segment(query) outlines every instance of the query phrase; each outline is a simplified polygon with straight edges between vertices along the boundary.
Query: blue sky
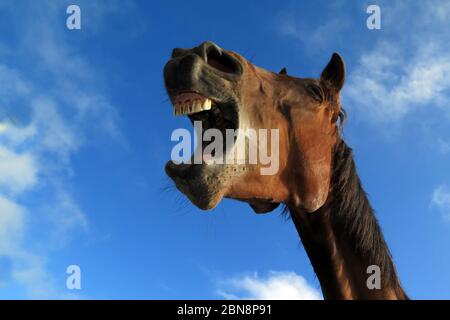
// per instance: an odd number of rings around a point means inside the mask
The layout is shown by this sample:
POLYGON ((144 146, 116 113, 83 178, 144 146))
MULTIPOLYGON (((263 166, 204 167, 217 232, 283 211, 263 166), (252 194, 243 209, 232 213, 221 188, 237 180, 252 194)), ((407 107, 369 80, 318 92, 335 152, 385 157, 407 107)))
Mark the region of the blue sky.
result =
POLYGON ((346 140, 354 149, 359 172, 393 254, 402 283, 411 298, 450 298, 450 169, 450 36, 449 32, 450 8, 449 2, 351 1, 228 1, 219 5, 210 1, 0 1, 0 298, 138 298, 197 299, 289 297, 298 298, 321 298, 320 288, 292 224, 277 211, 266 215, 255 215, 247 204, 224 200, 213 212, 201 212, 173 188, 163 169, 174 143, 170 141, 171 131, 181 127, 190 128, 189 120, 174 117, 163 87, 162 69, 173 47, 191 47, 208 40, 242 54, 257 65, 273 71, 286 67, 290 74, 301 77, 318 77, 333 52, 338 52, 345 58, 348 75, 341 99, 349 115, 344 132, 346 140), (73 2, 81 7, 82 29, 70 31, 65 26, 67 6, 73 2), (66 289, 66 268, 73 263, 81 267, 82 290, 66 289), (368 30, 366 9, 369 4, 379 4, 382 16, 381 30, 368 30))

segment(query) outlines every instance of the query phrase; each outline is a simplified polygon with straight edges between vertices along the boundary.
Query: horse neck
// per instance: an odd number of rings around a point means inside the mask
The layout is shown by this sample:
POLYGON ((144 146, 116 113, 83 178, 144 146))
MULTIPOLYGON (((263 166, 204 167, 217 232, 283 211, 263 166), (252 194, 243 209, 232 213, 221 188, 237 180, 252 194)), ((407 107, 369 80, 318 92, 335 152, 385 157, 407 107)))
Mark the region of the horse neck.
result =
POLYGON ((406 299, 407 297, 400 285, 391 256, 372 208, 364 191, 356 171, 351 149, 341 140, 336 146, 334 152, 333 173, 330 191, 326 203, 317 212, 309 213, 293 206, 288 206, 293 221, 321 285, 322 291, 325 299, 406 299), (379 288, 376 282, 368 285, 368 280, 374 270, 379 270, 379 288))

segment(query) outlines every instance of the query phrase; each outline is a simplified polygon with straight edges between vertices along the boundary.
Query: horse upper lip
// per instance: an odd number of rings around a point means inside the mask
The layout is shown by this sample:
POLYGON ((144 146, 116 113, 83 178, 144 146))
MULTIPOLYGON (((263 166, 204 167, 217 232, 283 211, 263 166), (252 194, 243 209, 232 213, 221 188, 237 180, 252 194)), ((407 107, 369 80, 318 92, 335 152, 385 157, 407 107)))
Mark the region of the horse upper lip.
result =
POLYGON ((168 161, 165 167, 165 169, 166 173, 172 178, 176 177, 181 178, 185 178, 191 173, 189 169, 192 167, 192 164, 185 164, 183 163, 177 164, 172 161, 168 161))

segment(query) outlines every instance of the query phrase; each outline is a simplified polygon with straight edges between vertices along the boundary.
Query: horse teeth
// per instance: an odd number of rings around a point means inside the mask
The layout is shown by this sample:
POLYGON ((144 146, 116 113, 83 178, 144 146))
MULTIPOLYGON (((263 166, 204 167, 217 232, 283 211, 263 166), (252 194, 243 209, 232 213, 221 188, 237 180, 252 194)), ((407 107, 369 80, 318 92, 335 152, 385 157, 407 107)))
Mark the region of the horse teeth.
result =
POLYGON ((174 105, 174 115, 176 116, 180 115, 193 114, 203 111, 211 110, 212 102, 209 98, 207 98, 202 101, 198 99, 190 100, 183 102, 176 102, 174 105))
POLYGON ((180 109, 179 111, 180 105, 181 104, 177 103, 174 105, 174 109, 173 112, 175 116, 179 115, 180 113, 180 109))
POLYGON ((198 100, 196 100, 194 106, 194 112, 198 112, 202 111, 202 103, 198 100))
POLYGON ((210 99, 206 99, 203 103, 202 109, 205 110, 209 110, 211 109, 212 101, 210 99))

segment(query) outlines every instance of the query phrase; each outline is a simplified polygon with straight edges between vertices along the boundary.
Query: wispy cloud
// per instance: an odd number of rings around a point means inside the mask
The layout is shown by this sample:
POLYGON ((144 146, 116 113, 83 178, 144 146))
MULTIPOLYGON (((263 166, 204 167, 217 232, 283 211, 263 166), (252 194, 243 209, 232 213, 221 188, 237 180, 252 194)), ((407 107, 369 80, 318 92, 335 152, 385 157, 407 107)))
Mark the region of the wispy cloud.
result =
POLYGON ((450 17, 450 6, 448 1, 437 0, 432 3, 421 1, 395 2, 380 0, 377 4, 381 8, 382 30, 369 30, 364 27, 367 16, 365 11, 370 2, 346 5, 344 10, 340 1, 331 2, 323 12, 303 12, 300 5, 294 10, 285 7, 277 17, 277 31, 282 35, 292 38, 303 46, 302 50, 316 57, 326 49, 328 54, 333 51, 342 50, 348 66, 347 80, 342 93, 342 102, 349 113, 360 123, 367 123, 376 128, 385 137, 389 139, 403 131, 405 124, 414 124, 414 130, 419 130, 428 147, 447 155, 450 118, 450 34, 442 31, 448 29, 448 17, 450 17), (343 47, 344 43, 352 43, 350 52, 343 47))
POLYGON ((438 149, 442 154, 446 154, 450 153, 450 140, 447 140, 443 138, 440 137, 437 139, 438 149))
POLYGON ((0 145, 0 191, 3 187, 3 192, 10 191, 14 193, 23 191, 35 185, 37 178, 37 167, 32 154, 28 152, 17 153, 12 150, 0 145))
POLYGON ((294 272, 279 272, 271 271, 267 277, 261 277, 257 274, 247 275, 227 279, 220 283, 220 289, 216 292, 225 299, 239 299, 262 300, 318 300, 323 298, 318 290, 314 289, 302 276, 298 275, 294 272))
POLYGON ((304 24, 304 18, 299 14, 295 15, 291 12, 281 14, 278 19, 279 21, 279 31, 281 35, 289 37, 297 41, 301 41, 308 50, 312 48, 316 50, 324 48, 328 44, 326 40, 332 34, 336 34, 336 31, 341 30, 345 30, 348 26, 345 20, 340 17, 327 19, 321 23, 314 26, 304 24))
POLYGON ((450 119, 449 99, 450 89, 450 38, 448 34, 440 32, 448 23, 444 17, 450 15, 450 7, 447 2, 438 1, 433 3, 423 2, 381 3, 383 23, 383 30, 377 32, 390 31, 384 33, 382 38, 374 43, 369 49, 361 53, 357 63, 350 72, 345 90, 346 98, 348 98, 352 107, 359 111, 360 117, 374 123, 390 123, 399 121, 420 111, 425 108, 433 110, 450 119))
POLYGON ((303 44, 305 50, 312 50, 316 52, 325 48, 330 44, 327 40, 332 33, 336 37, 350 27, 346 19, 343 19, 341 15, 330 16, 316 15, 320 18, 311 21, 306 17, 310 17, 313 13, 300 10, 293 11, 291 10, 284 10, 278 14, 276 21, 277 27, 277 31, 283 36, 290 38, 303 44))
MULTIPOLYGON (((71 158, 83 146, 90 127, 114 138, 123 139, 117 126, 118 112, 111 102, 105 89, 105 78, 67 39, 67 34, 61 19, 65 10, 64 3, 49 2, 30 2, 21 10, 13 5, 2 5, 2 10, 8 11, 17 32, 17 41, 13 43, 0 43, 0 56, 4 55, 0 70, 0 258, 6 259, 11 267, 9 281, 21 287, 30 298, 72 298, 63 289, 65 284, 56 284, 47 267, 51 252, 64 246, 70 239, 73 232, 79 230, 88 231, 89 219, 72 194, 69 179, 72 173, 71 158), (31 221, 39 221, 40 238, 29 239, 30 232, 35 227, 31 221), (39 252, 35 252, 35 246, 30 246, 29 242, 41 244, 39 252), (39 203, 29 201, 30 196, 41 198, 39 203), (16 59, 7 59, 17 52, 22 52, 16 59), (27 60, 25 64, 15 63, 21 58, 27 60), (23 53, 33 54, 32 58, 23 53)), ((114 1, 97 6, 93 10, 107 10, 110 6, 117 7, 118 2, 114 1)), ((8 284, 2 279, 2 287, 8 284)))
POLYGON ((0 255, 10 255, 14 253, 17 249, 17 245, 22 239, 23 234, 24 230, 25 218, 25 213, 26 209, 13 201, 5 197, 0 195, 0 255))
POLYGON ((425 56, 418 52, 414 52, 415 57, 408 61, 403 60, 405 53, 399 53, 399 48, 394 44, 387 42, 381 42, 373 52, 368 52, 361 57, 357 66, 350 74, 346 92, 355 107, 362 109, 360 113, 364 115, 366 119, 378 122, 389 122, 401 120, 405 117, 412 114, 419 109, 428 106, 432 108, 439 108, 449 116, 450 110, 447 110, 447 106, 450 101, 448 94, 450 89, 450 54, 442 49, 437 49, 434 54, 425 56))
POLYGON ((436 207, 442 211, 445 219, 450 222, 450 188, 449 188, 445 185, 440 185, 433 191, 431 199, 431 205, 436 207))

